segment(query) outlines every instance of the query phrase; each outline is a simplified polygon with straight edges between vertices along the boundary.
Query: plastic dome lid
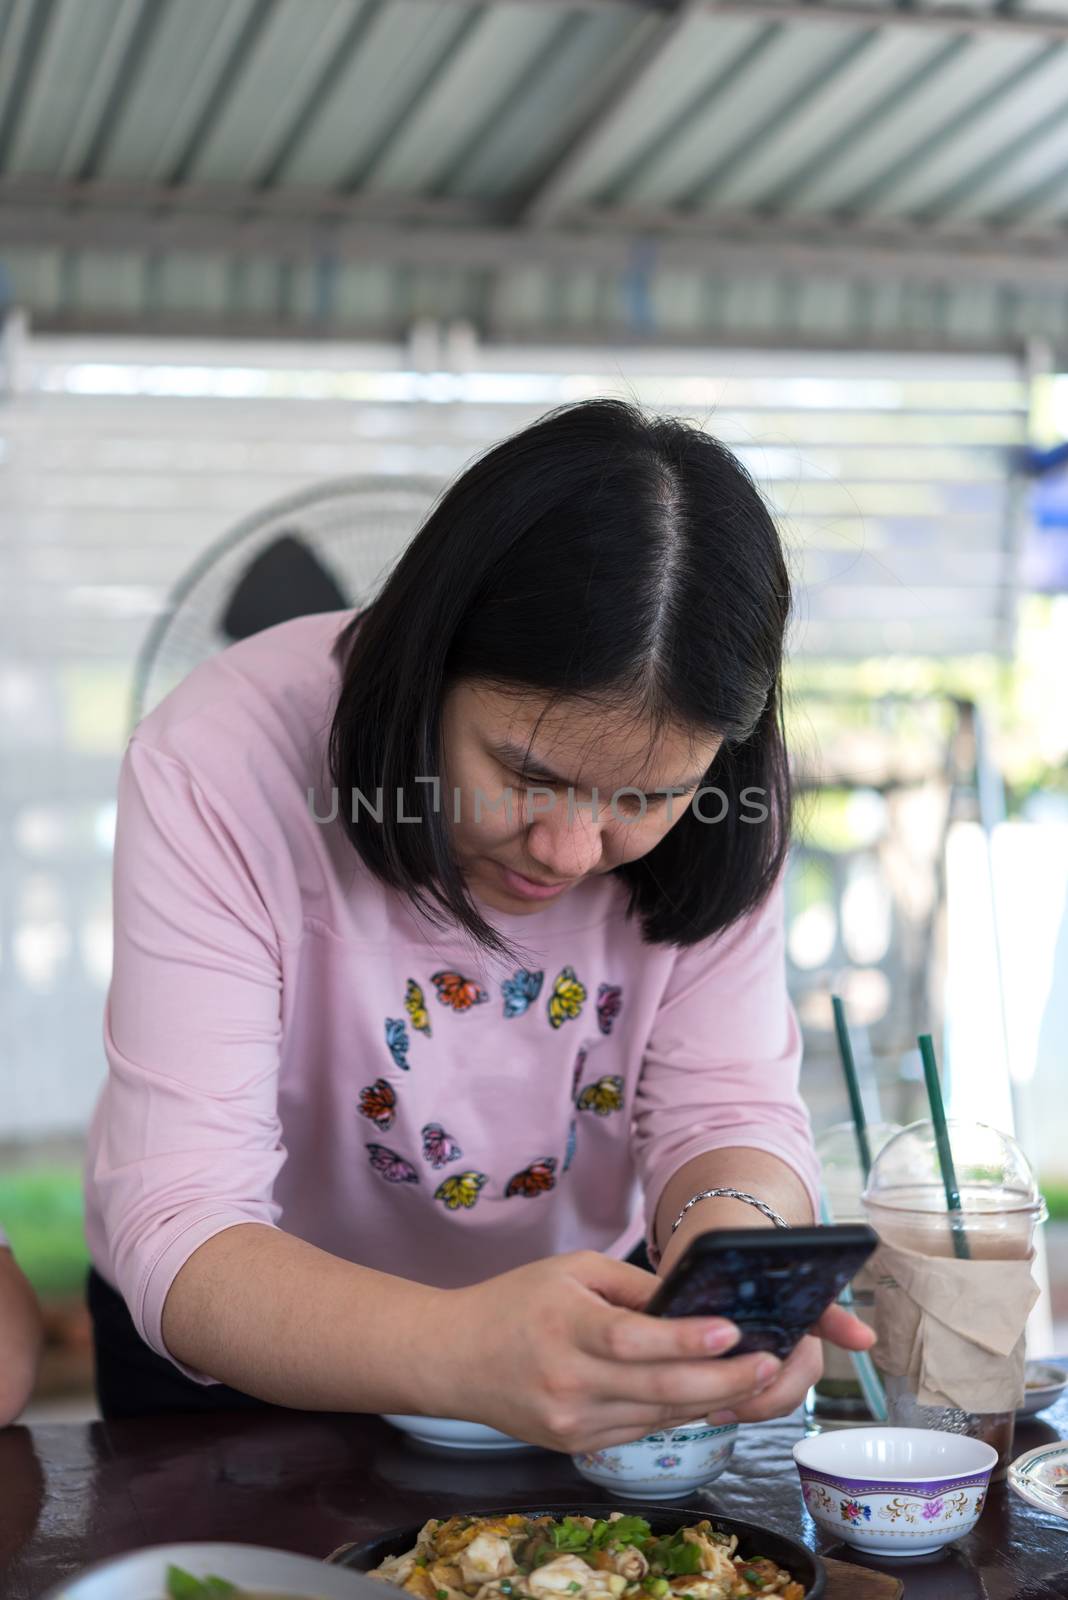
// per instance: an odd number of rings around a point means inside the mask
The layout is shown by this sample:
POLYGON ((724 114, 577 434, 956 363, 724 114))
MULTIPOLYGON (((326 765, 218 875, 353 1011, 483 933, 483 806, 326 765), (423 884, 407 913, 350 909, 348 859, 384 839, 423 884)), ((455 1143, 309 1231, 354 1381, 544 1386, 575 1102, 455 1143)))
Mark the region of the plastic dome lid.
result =
MULTIPOLYGON (((994 1208, 999 1210, 1030 1209, 1044 1206, 1031 1165, 1017 1140, 991 1126, 950 1118, 947 1124, 957 1183, 964 1211, 994 1208)), ((904 1128, 886 1143, 873 1163, 864 1197, 865 1203, 907 1209, 944 1211, 946 1200, 933 1124, 923 1119, 904 1128)))

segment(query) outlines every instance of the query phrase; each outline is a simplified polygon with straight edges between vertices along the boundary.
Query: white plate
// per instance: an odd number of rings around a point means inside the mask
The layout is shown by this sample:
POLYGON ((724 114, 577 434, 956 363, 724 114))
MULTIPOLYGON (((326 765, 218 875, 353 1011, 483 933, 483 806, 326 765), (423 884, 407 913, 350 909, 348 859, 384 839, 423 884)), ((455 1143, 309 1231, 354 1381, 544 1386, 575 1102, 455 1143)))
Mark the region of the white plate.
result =
POLYGON ((529 1449, 533 1447, 492 1428, 469 1421, 398 1414, 384 1414, 384 1420, 421 1443, 441 1448, 471 1452, 509 1452, 529 1449))
POLYGON ((1031 1504, 1068 1521, 1068 1443, 1059 1441, 1029 1450, 1012 1462, 1008 1469, 1007 1480, 1012 1489, 1031 1504))
POLYGON ((166 1568, 173 1563, 199 1577, 220 1576, 239 1586, 268 1595, 306 1596, 310 1600, 380 1600, 381 1585, 350 1570, 331 1566, 307 1556, 267 1548, 229 1543, 185 1543, 145 1549, 104 1561, 50 1589, 44 1600, 158 1600, 163 1600, 166 1568))
POLYGON ((1025 1381, 1027 1386, 1023 1403, 1016 1411, 1016 1419, 1024 1419, 1035 1415, 1054 1403, 1068 1386, 1068 1372, 1062 1367, 1052 1363, 1028 1361, 1025 1368, 1025 1381))

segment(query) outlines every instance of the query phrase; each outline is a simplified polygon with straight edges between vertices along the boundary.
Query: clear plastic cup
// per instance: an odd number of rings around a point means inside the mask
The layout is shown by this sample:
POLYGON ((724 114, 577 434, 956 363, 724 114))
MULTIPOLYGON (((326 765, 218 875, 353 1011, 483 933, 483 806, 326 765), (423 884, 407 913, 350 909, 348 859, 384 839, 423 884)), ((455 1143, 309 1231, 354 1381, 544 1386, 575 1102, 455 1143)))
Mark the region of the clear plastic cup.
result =
MULTIPOLYGON (((962 1208, 959 1219, 972 1259, 1025 1259, 1034 1247, 1034 1231, 1047 1213, 1032 1170, 1019 1144, 1011 1137, 986 1125, 950 1119, 947 1125, 962 1208)), ((862 1200, 863 1214, 885 1242, 935 1257, 954 1256, 954 1222, 948 1210, 933 1126, 929 1121, 919 1121, 902 1130, 883 1147, 876 1158, 862 1200)))
MULTIPOLYGON (((823 1340, 823 1374, 818 1383, 808 1390, 803 1408, 809 1433, 838 1427, 871 1425, 875 1421, 861 1391, 849 1353, 823 1340)), ((853 1122, 842 1122, 827 1129, 814 1141, 821 1166, 822 1185, 835 1223, 865 1222, 866 1218, 861 1199, 865 1181, 853 1122)), ((868 1325, 874 1327, 874 1282, 865 1265, 852 1282, 853 1312, 868 1325)), ((873 1159, 901 1127, 895 1123, 875 1123, 867 1125, 869 1151, 873 1159)))
MULTIPOLYGON (((1027 1259, 1033 1253, 1035 1229, 1048 1215, 1029 1162, 1015 1139, 989 1126, 950 1119, 947 1125, 962 1210, 954 1217, 949 1213, 932 1122, 922 1121, 908 1126, 886 1144, 875 1161, 862 1199, 864 1215, 883 1241, 934 1258, 955 1257, 954 1228, 963 1230, 971 1260, 1027 1259)), ((955 1407, 920 1406, 906 1378, 883 1374, 891 1424, 970 1434, 995 1447, 1002 1465, 1011 1458, 1015 1413, 971 1413, 955 1407)))

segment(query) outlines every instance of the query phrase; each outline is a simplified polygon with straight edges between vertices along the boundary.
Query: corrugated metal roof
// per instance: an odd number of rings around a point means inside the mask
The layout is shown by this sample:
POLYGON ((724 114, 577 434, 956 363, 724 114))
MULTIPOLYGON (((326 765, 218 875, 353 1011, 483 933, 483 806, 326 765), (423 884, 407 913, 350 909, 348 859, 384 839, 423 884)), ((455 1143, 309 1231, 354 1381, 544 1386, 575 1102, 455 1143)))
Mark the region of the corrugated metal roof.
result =
POLYGON ((953 346, 1013 344, 1030 335, 1068 342, 1068 296, 1062 279, 1068 211, 1068 5, 1065 0, 895 4, 888 0, 661 0, 226 0, 0 0, 0 250, 16 296, 45 318, 313 325, 391 332, 416 315, 473 317, 491 332, 546 332, 585 323, 598 332, 766 336, 813 342, 912 341, 953 346))

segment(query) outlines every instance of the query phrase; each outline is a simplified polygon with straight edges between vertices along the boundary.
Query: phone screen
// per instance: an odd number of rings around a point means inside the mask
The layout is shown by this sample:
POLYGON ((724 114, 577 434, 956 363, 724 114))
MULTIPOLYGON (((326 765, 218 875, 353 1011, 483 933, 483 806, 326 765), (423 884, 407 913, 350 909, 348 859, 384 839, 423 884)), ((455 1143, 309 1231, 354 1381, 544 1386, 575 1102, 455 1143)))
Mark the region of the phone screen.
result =
POLYGON ((878 1243, 875 1233, 863 1224, 836 1227, 791 1229, 772 1232, 763 1229, 710 1231, 694 1240, 646 1308, 650 1314, 670 1317, 723 1316, 740 1327, 742 1338, 727 1355, 769 1351, 784 1360, 854 1276, 878 1243))

